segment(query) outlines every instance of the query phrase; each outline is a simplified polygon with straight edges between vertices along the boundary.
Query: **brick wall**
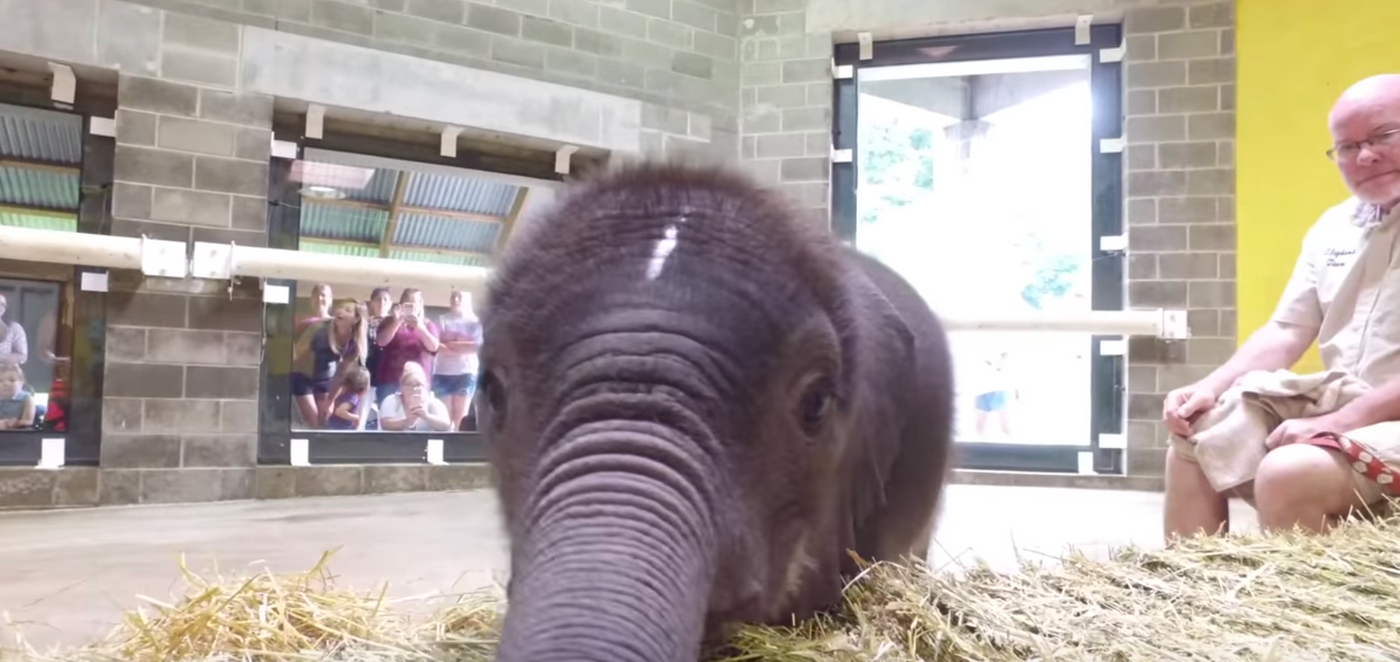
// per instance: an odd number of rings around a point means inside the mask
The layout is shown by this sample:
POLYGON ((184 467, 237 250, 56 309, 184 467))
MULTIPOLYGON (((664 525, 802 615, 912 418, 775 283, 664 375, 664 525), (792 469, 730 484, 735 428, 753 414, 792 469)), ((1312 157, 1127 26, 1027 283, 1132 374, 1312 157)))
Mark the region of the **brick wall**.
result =
MULTIPOLYGON (((497 0, 493 2, 460 0, 238 0, 130 0, 142 4, 233 23, 263 27, 592 90, 649 102, 645 151, 697 153, 731 160, 738 151, 738 102, 737 19, 734 0, 497 0)), ((203 63, 197 58, 188 60, 196 68, 203 63)))
POLYGON ((1163 6, 1130 11, 1126 17, 1127 48, 1125 82, 1127 133, 1125 204, 1129 238, 1128 297, 1131 308, 1187 308, 1194 338, 1180 343, 1138 337, 1129 344, 1127 469, 1131 475, 1161 476, 1167 436, 1160 423, 1163 394, 1202 377, 1226 360, 1235 349, 1235 230, 1234 165, 1235 109, 1234 13, 1231 1, 1183 6, 1163 6))
MULTIPOLYGON (((103 503, 125 503, 250 498, 253 494, 262 334, 262 305, 254 282, 229 290, 226 283, 197 280, 144 279, 136 272, 113 273, 108 315, 106 385, 101 453, 103 503)), ((111 233, 183 241, 235 241, 244 245, 265 245, 272 106, 271 97, 234 93, 241 26, 193 16, 169 13, 162 27, 162 79, 122 74, 119 79, 111 233)))
POLYGON ((831 38, 828 34, 807 34, 805 23, 805 0, 740 0, 740 87, 741 123, 740 158, 761 181, 779 187, 803 208, 811 210, 815 221, 829 228, 829 189, 832 107, 831 38))

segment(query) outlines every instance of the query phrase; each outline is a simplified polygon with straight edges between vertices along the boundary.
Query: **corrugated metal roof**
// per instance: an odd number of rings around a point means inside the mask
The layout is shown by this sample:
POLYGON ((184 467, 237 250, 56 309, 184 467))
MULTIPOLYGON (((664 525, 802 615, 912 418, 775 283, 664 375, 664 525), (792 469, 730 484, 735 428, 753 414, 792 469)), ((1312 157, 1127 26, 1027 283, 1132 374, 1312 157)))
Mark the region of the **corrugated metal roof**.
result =
POLYGON ((7 203, 41 207, 51 209, 76 210, 79 204, 80 180, 78 173, 67 173, 11 167, 0 167, 0 203, 7 203))
POLYGON ((82 154, 82 120, 79 116, 55 111, 0 104, 0 156, 71 165, 80 165, 82 154))
POLYGON ((519 187, 512 184, 487 181, 474 178, 423 173, 412 173, 405 197, 406 206, 483 214, 502 217, 508 214, 512 206, 519 187))
POLYGON ((364 189, 356 190, 346 190, 347 198, 352 200, 385 204, 389 204, 392 200, 399 171, 388 169, 377 169, 373 175, 368 185, 364 189))
MULTIPOLYGON (((522 186, 472 177, 389 168, 375 169, 367 186, 340 187, 349 200, 380 205, 383 209, 350 207, 316 203, 315 199, 305 198, 301 217, 302 251, 370 257, 379 255, 374 246, 357 246, 317 240, 335 240, 378 244, 388 224, 388 211, 400 172, 406 172, 408 179, 403 206, 505 218, 509 214, 522 186)), ((390 257, 403 260, 444 264, 487 265, 503 226, 500 222, 476 221, 416 212, 400 213, 392 239, 390 257), (437 252, 432 249, 483 254, 478 256, 437 252)), ((352 159, 332 157, 315 163, 364 168, 352 159)), ((332 176, 332 169, 321 174, 323 179, 332 176)))
POLYGON ((435 248, 486 253, 491 253, 502 225, 494 222, 481 222, 419 214, 401 214, 392 241, 393 245, 426 248, 435 248))
POLYGON ((15 227, 21 228, 70 232, 77 232, 77 217, 61 217, 49 215, 27 214, 11 212, 0 212, 0 226, 15 227))
POLYGON ((400 260, 431 263, 470 266, 489 266, 489 259, 484 256, 477 256, 454 254, 447 254, 397 249, 390 251, 389 258, 400 260))
POLYGON ((369 208, 361 208, 319 204, 309 199, 304 199, 301 215, 300 231, 303 236, 310 238, 335 239, 379 243, 388 222, 388 211, 369 208))

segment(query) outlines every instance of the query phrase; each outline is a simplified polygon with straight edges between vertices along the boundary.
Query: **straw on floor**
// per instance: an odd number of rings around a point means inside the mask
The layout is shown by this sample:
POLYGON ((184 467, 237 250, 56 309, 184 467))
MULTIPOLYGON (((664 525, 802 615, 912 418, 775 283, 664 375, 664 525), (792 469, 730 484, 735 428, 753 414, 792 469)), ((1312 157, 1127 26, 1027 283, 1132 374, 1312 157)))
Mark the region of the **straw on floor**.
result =
MULTIPOLYGON (((823 662, 880 660, 888 662, 998 662, 1015 660, 1145 662, 1254 660, 1264 662, 1400 660, 1400 518, 1349 524, 1328 535, 1256 535, 1193 539, 1167 550, 1124 549, 1102 562, 1072 552, 1058 565, 1026 560, 1016 573, 998 573, 980 566, 957 573, 931 573, 918 565, 876 564, 850 584, 842 612, 787 628, 745 627, 727 649, 708 655, 716 662, 823 662)), ((491 592, 468 596, 428 617, 414 620, 393 609, 384 589, 358 593, 335 588, 324 559, 309 571, 282 576, 265 573, 239 580, 205 579, 187 571, 188 595, 169 604, 148 599, 104 640, 74 651, 9 653, 30 660, 153 662, 197 661, 386 660, 397 662, 472 662, 491 659, 499 604, 491 592)))

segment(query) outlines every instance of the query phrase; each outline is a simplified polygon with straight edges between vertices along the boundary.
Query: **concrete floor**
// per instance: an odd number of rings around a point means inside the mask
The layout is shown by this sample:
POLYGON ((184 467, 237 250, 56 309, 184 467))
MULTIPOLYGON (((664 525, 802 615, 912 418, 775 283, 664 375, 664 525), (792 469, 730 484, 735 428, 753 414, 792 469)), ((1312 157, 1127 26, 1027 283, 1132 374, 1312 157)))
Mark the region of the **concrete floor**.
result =
MULTIPOLYGON (((308 569, 325 550, 340 547, 330 566, 340 586, 368 590, 387 580, 392 597, 415 598, 407 604, 422 607, 432 602, 431 596, 489 586, 505 566, 504 544, 492 493, 478 492, 308 499, 179 506, 156 506, 0 514, 0 608, 36 647, 80 644, 106 634, 124 610, 138 605, 137 593, 162 600, 183 588, 176 563, 181 552, 196 573, 209 569, 215 561, 223 573, 241 575, 264 565, 280 573, 308 569)), ((935 543, 934 563, 944 567, 980 556, 999 569, 1014 569, 1017 555, 1053 560, 1070 544, 1098 557, 1126 543, 1159 547, 1161 495, 1141 492, 954 485, 949 488, 935 543)), ((0 622, 4 636, 0 648, 13 645, 15 632, 0 622)), ((1251 526, 1253 514, 1240 507, 1235 520, 1251 526)))

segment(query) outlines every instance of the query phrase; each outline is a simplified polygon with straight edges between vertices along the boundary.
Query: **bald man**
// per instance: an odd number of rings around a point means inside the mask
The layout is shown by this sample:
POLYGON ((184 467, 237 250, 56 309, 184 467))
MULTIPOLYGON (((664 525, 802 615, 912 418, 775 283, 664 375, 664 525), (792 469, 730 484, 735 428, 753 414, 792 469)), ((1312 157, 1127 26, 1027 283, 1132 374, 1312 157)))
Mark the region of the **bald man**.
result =
MULTIPOLYGON (((1163 421, 1174 434, 1187 439, 1193 434, 1192 425, 1240 376, 1253 371, 1290 369, 1316 339, 1326 369, 1343 371, 1366 382, 1373 390, 1330 414, 1283 422, 1265 441, 1267 451, 1252 481, 1230 492, 1254 502, 1264 530, 1291 529, 1296 525, 1321 532, 1347 514, 1380 504, 1387 493, 1381 479, 1358 470, 1349 456, 1313 435, 1328 432, 1342 435, 1400 418, 1400 253, 1400 85, 1400 75, 1381 75, 1363 80, 1344 91, 1327 118, 1334 143, 1327 152, 1352 194, 1347 200, 1325 211, 1305 235, 1291 278, 1270 320, 1253 333, 1227 362, 1200 381, 1169 393, 1164 402, 1163 421)), ((1169 540, 1174 536, 1229 531, 1227 495, 1217 493, 1187 449, 1174 443, 1167 455, 1164 527, 1169 540)))

